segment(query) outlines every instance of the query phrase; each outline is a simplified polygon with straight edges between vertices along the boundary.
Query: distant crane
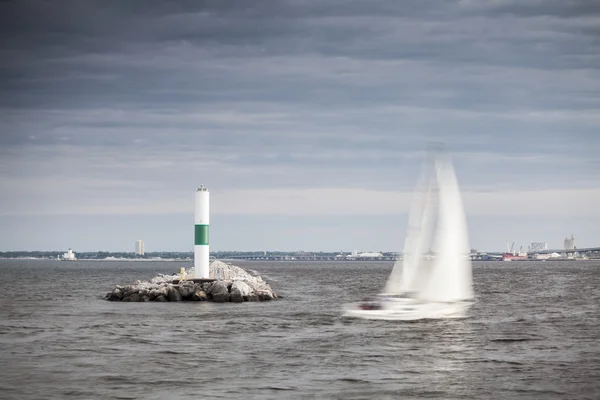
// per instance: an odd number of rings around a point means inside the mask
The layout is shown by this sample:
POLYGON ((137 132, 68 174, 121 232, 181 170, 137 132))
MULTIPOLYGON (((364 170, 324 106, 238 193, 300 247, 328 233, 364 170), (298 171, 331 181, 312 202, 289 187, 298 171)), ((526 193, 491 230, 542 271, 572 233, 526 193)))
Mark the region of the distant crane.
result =
POLYGON ((508 240, 506 243, 507 249, 507 253, 512 254, 514 254, 513 251, 515 243, 514 240, 512 243, 509 249, 508 242, 508 240))

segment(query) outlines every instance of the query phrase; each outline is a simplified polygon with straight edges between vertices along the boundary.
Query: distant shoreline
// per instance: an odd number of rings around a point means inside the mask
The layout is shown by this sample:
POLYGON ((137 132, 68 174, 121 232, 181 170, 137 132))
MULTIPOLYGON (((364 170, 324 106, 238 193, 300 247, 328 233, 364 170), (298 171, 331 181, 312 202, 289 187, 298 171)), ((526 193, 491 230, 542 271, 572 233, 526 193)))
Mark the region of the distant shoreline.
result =
POLYGON ((192 262, 194 259, 183 259, 151 258, 143 259, 115 258, 93 259, 84 259, 68 260, 64 260, 53 258, 22 257, 0 257, 0 260, 28 260, 51 261, 59 261, 69 263, 80 261, 103 262, 111 261, 128 262, 159 262, 163 261, 174 262, 178 261, 181 262, 192 262))
MULTIPOLYGON (((119 258, 87 259, 64 260, 53 258, 19 257, 0 257, 0 260, 20 260, 43 261, 58 261, 66 263, 66 264, 79 261, 86 262, 193 262, 193 259, 148 258, 141 258, 137 259, 131 258, 119 258)), ((344 259, 334 260, 330 259, 326 260, 286 259, 253 259, 231 258, 223 257, 225 258, 213 258, 215 259, 232 262, 239 262, 239 261, 256 263, 261 262, 279 262, 288 263, 292 262, 311 263, 317 262, 322 263, 365 262, 371 263, 374 262, 383 262, 390 263, 398 260, 380 259, 344 259)), ((484 263, 491 262, 501 262, 510 265, 526 262, 548 262, 575 261, 579 262, 584 261, 599 261, 600 258, 578 259, 554 258, 552 259, 535 259, 508 261, 496 260, 472 260, 472 262, 480 262, 484 263)))

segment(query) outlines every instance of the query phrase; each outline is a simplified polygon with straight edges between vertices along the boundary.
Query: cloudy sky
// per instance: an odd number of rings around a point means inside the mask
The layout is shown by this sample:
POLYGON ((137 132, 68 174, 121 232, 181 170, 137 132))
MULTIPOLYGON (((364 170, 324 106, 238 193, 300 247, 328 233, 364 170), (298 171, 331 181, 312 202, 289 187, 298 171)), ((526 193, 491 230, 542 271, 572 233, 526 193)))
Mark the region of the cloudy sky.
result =
POLYGON ((417 179, 427 141, 445 141, 451 152, 464 195, 472 248, 503 251, 506 240, 526 246, 532 241, 546 241, 552 247, 562 247, 562 240, 573 232, 578 247, 600 246, 600 2, 572 0, 411 1, 387 0, 119 1, 115 0, 3 1, 0 9, 0 250, 134 251, 134 240, 145 239, 147 251, 171 250, 188 251, 193 248, 193 201, 195 188, 202 183, 211 190, 211 248, 218 250, 317 250, 401 251, 411 193, 417 179))

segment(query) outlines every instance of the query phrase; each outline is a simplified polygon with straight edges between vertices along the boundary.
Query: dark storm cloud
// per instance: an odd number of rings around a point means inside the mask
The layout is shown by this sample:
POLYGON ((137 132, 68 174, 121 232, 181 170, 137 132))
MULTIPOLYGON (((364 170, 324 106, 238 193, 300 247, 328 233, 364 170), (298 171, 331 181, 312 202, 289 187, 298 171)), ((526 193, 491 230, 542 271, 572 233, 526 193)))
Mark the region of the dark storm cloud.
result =
MULTIPOLYGON (((578 142, 588 140, 598 128, 600 47, 596 9, 583 2, 495 1, 306 1, 12 1, 0 3, 0 146, 37 149, 52 154, 52 148, 102 149, 126 156, 134 152, 146 157, 169 157, 188 152, 181 165, 192 166, 194 151, 220 154, 211 173, 228 168, 256 168, 264 173, 279 166, 295 179, 264 180, 270 184, 314 184, 315 180, 350 182, 352 174, 379 186, 392 176, 388 167, 403 154, 421 150, 424 138, 452 140, 459 155, 466 161, 511 160, 523 167, 547 177, 558 169, 552 158, 532 161, 531 155, 540 152, 555 157, 574 148, 586 157, 597 149, 596 144, 580 147, 578 142), (302 179, 307 168, 325 172, 302 179), (490 153, 507 154, 491 158, 490 153)), ((495 179, 502 176, 503 161, 486 169, 495 179)), ((513 173, 505 170, 505 180, 513 173)))
POLYGON ((528 17, 540 16, 542 15, 563 18, 568 18, 594 16, 600 15, 600 5, 597 1, 591 0, 572 0, 568 1, 556 0, 504 0, 483 2, 475 0, 458 1, 458 3, 466 7, 472 7, 476 10, 492 15, 507 14, 528 17))
MULTIPOLYGON (((309 104, 370 104, 380 102, 422 103, 419 98, 429 87, 454 92, 450 100, 457 107, 511 104, 517 107, 528 102, 527 95, 552 107, 556 100, 530 90, 524 95, 517 90, 507 91, 500 100, 492 87, 499 83, 511 86, 512 82, 498 82, 502 76, 478 76, 459 69, 466 65, 501 66, 542 69, 587 68, 598 66, 598 43, 582 32, 578 22, 511 18, 493 23, 489 14, 506 15, 501 7, 476 8, 454 3, 392 2, 294 2, 290 1, 224 2, 103 2, 74 1, 66 3, 38 2, 11 2, 3 4, 2 21, 2 104, 7 107, 106 107, 110 105, 211 103, 230 100, 265 101, 273 100, 309 104), (410 71, 367 65, 352 65, 353 60, 419 62, 410 71), (428 77, 414 78, 410 72, 429 64, 428 77), (465 15, 459 12, 465 8, 473 13, 465 15)), ((437 99, 425 98, 429 105, 437 99)), ((583 27, 593 29, 594 25, 587 23, 583 27)))
MULTIPOLYGON (((190 2, 174 1, 82 1, 57 2, 43 1, 11 1, 1 4, 3 43, 16 47, 22 43, 32 44, 41 39, 41 45, 55 44, 60 45, 69 40, 76 45, 92 45, 94 50, 118 48, 123 41, 145 42, 180 40, 229 44, 242 44, 257 43, 276 36, 298 34, 300 28, 307 28, 302 23, 313 18, 382 16, 390 13, 408 17, 429 14, 423 2, 411 2, 412 6, 383 2, 367 4, 363 2, 331 2, 327 3, 306 1, 254 1, 250 2, 228 1, 194 1, 190 2), (101 42, 101 38, 118 40, 101 42)), ((331 39, 344 39, 333 32, 331 39)))

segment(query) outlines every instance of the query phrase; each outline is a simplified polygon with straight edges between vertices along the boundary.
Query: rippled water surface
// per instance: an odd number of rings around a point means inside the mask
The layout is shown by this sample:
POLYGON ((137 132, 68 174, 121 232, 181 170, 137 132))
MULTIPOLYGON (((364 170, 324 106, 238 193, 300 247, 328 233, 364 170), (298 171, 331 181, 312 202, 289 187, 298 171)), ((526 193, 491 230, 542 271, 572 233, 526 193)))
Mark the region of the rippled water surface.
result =
POLYGON ((115 285, 150 278, 158 273, 176 272, 187 263, 169 262, 71 262, 0 260, 0 399, 62 399, 75 398, 122 399, 245 398, 283 399, 312 398, 367 399, 428 398, 451 399, 599 399, 600 391, 600 261, 475 263, 474 276, 477 301, 467 320, 399 322, 353 320, 340 318, 342 305, 379 291, 393 266, 389 263, 237 263, 262 275, 284 299, 275 302, 234 304, 194 303, 113 303, 101 299, 115 285))

